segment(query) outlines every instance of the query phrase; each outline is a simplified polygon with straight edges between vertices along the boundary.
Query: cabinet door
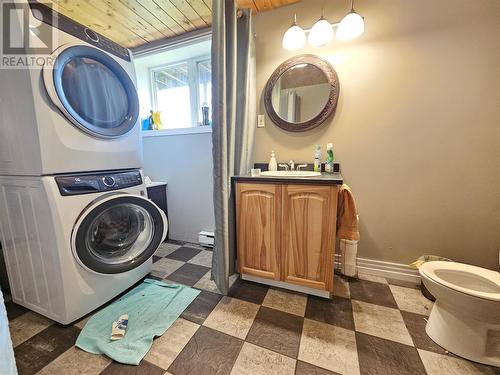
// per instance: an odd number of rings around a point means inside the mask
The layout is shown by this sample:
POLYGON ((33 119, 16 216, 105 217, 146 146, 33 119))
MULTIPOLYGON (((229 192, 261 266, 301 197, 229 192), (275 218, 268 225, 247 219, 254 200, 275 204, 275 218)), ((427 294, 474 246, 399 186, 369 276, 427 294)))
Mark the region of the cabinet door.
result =
POLYGON ((271 184, 237 183, 236 190, 237 234, 238 262, 240 273, 278 280, 280 279, 280 266, 279 255, 280 251, 281 203, 281 186, 271 184))
POLYGON ((332 291, 333 285, 333 270, 335 243, 337 195, 338 187, 334 186, 283 185, 283 244, 282 249, 283 253, 283 281, 303 286, 332 291))

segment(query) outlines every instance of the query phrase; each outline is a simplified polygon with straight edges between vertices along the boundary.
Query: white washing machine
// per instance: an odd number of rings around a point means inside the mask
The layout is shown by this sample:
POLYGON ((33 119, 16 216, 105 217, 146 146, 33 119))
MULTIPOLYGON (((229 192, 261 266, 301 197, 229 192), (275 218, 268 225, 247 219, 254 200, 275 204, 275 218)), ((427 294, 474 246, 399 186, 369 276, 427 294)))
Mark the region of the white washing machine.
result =
POLYGON ((135 81, 135 72, 131 52, 103 36, 37 2, 29 2, 29 12, 21 11, 10 29, 21 33, 24 17, 29 17, 29 25, 38 24, 37 33, 53 36, 53 55, 41 66, 24 69, 0 69, 0 175, 44 175, 102 170, 115 170, 141 167, 141 145, 138 121, 139 105, 135 81))
POLYGON ((104 174, 85 174, 35 177, 25 176, 0 176, 0 235, 10 283, 13 301, 63 324, 68 324, 80 318, 124 291, 150 272, 152 265, 152 256, 166 236, 168 225, 165 215, 156 205, 145 197, 146 189, 140 169, 104 174))

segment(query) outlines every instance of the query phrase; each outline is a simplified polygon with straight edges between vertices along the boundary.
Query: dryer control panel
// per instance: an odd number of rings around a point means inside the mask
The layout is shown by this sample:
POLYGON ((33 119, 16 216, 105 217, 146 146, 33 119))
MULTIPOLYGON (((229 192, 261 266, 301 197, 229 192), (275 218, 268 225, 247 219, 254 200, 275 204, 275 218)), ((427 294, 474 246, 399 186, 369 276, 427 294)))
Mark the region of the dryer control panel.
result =
POLYGON ((122 172, 114 172, 103 174, 90 174, 68 175, 54 177, 60 192, 63 196, 87 194, 117 190, 139 185, 143 183, 141 175, 139 171, 126 171, 122 172))
POLYGON ((131 58, 128 49, 121 46, 104 36, 81 24, 57 12, 50 7, 38 1, 30 1, 29 4, 31 8, 33 16, 39 20, 51 26, 63 31, 76 37, 107 52, 130 62, 131 58))

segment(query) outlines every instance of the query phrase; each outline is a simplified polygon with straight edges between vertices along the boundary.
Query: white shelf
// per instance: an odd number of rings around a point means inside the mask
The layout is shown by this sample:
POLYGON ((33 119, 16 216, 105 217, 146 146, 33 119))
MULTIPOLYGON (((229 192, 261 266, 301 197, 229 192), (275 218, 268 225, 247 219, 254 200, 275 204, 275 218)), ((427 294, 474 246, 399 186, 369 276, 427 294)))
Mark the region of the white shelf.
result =
POLYGON ((198 127, 185 128, 173 129, 149 130, 142 130, 141 133, 143 137, 150 137, 167 136, 190 135, 195 134, 212 133, 212 126, 200 126, 198 127))

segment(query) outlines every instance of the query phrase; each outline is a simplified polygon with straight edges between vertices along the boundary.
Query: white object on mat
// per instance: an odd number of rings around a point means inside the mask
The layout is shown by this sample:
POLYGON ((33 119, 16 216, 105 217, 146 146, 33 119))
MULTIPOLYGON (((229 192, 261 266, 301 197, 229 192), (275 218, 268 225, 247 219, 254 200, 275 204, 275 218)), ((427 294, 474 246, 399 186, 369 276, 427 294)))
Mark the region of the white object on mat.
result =
POLYGON ((125 314, 120 316, 120 317, 117 321, 113 322, 112 329, 111 340, 114 340, 113 341, 122 339, 125 335, 128 324, 128 316, 129 315, 125 314))
POLYGON ((353 277, 357 277, 357 263, 356 265, 357 253, 358 241, 356 240, 340 239, 341 263, 341 271, 344 275, 353 277))

